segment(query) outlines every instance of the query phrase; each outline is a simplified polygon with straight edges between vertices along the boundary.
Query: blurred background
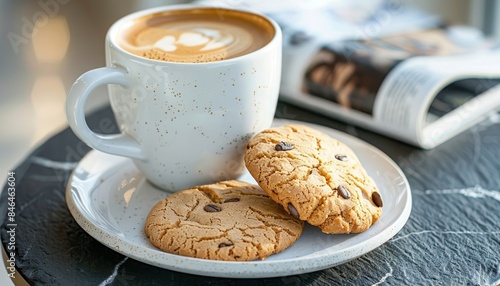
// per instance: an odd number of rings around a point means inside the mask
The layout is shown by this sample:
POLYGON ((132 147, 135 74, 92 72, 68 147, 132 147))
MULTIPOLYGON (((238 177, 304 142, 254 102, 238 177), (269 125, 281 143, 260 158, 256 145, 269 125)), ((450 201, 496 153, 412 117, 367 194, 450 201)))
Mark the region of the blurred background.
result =
MULTIPOLYGON (((76 78, 86 71, 105 65, 104 52, 104 37, 109 26, 119 18, 133 11, 161 5, 191 2, 186 0, 140 0, 130 1, 108 0, 38 0, 34 1, 22 0, 0 0, 0 27, 1 31, 0 46, 0 184, 4 185, 8 170, 12 170, 35 148, 47 138, 67 127, 64 104, 66 95, 76 78)), ((398 4, 438 15, 446 24, 471 26, 479 29, 489 36, 500 37, 500 1, 496 0, 395 0, 398 4)), ((87 107, 89 112, 108 104, 106 88, 102 88, 93 94, 87 107)), ((12 285, 4 267, 0 267, 0 285, 12 285)), ((219 0, 214 2, 218 4, 234 4, 236 0, 219 0)))

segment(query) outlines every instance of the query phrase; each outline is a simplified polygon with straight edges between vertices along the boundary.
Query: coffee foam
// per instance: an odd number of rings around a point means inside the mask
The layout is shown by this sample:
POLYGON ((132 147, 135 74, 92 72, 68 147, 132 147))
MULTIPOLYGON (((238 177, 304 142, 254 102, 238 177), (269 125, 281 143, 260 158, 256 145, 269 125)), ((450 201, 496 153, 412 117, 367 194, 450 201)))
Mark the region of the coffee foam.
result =
POLYGON ((207 8, 199 8, 190 10, 166 12, 147 16, 130 23, 118 40, 120 46, 129 52, 150 59, 177 62, 208 62, 228 59, 240 56, 259 49, 267 44, 274 35, 274 29, 271 23, 259 16, 247 13, 223 9, 207 8))

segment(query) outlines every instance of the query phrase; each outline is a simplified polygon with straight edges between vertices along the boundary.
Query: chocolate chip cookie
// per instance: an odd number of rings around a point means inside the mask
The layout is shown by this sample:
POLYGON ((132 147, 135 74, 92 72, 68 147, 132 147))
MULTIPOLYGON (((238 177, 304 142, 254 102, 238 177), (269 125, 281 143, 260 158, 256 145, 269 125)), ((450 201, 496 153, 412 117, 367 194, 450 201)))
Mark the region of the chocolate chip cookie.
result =
POLYGON ((187 256, 206 259, 236 261, 248 261, 258 259, 264 259, 268 256, 282 251, 294 243, 303 232, 303 222, 289 215, 280 205, 275 202, 258 186, 238 181, 226 181, 209 185, 199 186, 172 194, 154 206, 147 217, 145 225, 145 234, 155 246, 166 252, 187 256))
POLYGON ((272 199, 282 205, 287 212, 296 217, 318 227, 325 233, 336 234, 358 233, 366 230, 382 216, 382 198, 380 192, 372 178, 368 175, 355 154, 347 145, 315 129, 301 125, 288 125, 286 126, 267 129, 256 135, 249 141, 245 156, 245 163, 250 173, 272 199))

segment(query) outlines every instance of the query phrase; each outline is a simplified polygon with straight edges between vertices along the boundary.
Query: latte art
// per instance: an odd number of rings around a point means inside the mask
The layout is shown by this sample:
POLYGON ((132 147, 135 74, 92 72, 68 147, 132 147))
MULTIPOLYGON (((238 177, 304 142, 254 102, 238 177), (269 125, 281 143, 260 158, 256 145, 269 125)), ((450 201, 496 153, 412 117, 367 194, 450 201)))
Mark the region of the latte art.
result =
POLYGON ((151 59, 178 62, 208 62, 229 59, 252 52, 266 45, 274 35, 274 30, 269 22, 255 15, 220 9, 198 9, 185 11, 183 15, 178 10, 176 14, 153 15, 148 19, 140 19, 130 27, 128 33, 123 33, 124 37, 120 41, 122 48, 134 54, 151 59))
MULTIPOLYGON (((167 52, 178 50, 177 44, 185 47, 183 48, 194 48, 192 49, 199 52, 206 51, 210 51, 215 49, 226 48, 232 43, 234 43, 235 38, 231 35, 222 35, 218 30, 202 29, 196 29, 192 31, 181 32, 178 39, 171 35, 165 36, 154 43, 153 46, 147 47, 150 48, 155 47, 167 52)), ((246 40, 251 44, 249 35, 247 35, 246 40)))

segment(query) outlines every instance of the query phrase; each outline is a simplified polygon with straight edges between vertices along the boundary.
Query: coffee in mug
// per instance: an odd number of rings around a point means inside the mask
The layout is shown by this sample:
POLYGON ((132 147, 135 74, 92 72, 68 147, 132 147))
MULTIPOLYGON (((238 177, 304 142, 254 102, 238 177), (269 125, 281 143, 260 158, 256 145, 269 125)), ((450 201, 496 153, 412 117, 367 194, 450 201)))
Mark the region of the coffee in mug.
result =
POLYGON ((281 31, 277 24, 265 16, 248 11, 192 5, 176 5, 150 9, 134 13, 119 20, 109 29, 106 38, 106 67, 85 72, 73 85, 68 96, 66 109, 69 125, 78 137, 94 149, 107 153, 131 158, 138 168, 152 184, 169 191, 176 191, 197 185, 238 178, 245 169, 243 157, 247 140, 258 132, 271 126, 277 104, 281 70, 281 31), (107 84, 112 109, 120 130, 119 134, 109 135, 97 134, 90 130, 85 121, 84 107, 87 99, 96 87, 107 84))
POLYGON ((117 42, 126 51, 146 58, 165 61, 194 63, 218 61, 233 58, 253 52, 267 45, 274 36, 275 31, 273 25, 263 17, 239 11, 229 10, 223 10, 215 8, 201 8, 197 9, 170 11, 146 16, 135 20, 119 35, 117 42))

